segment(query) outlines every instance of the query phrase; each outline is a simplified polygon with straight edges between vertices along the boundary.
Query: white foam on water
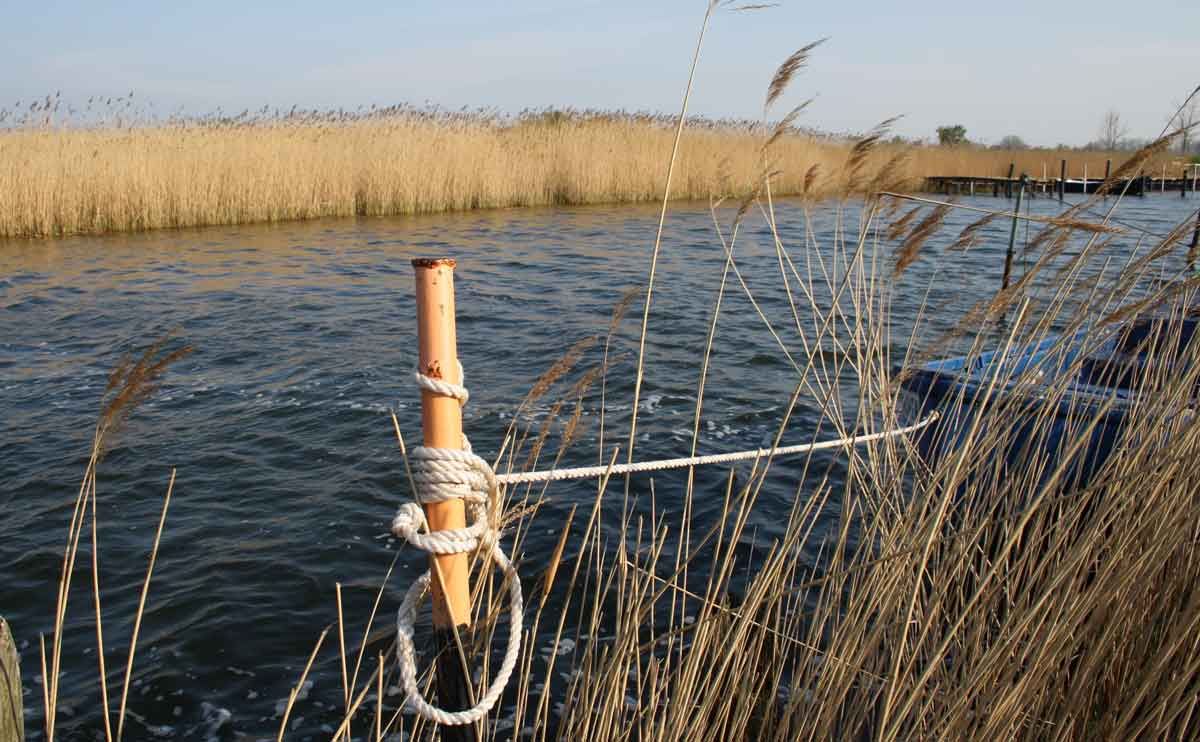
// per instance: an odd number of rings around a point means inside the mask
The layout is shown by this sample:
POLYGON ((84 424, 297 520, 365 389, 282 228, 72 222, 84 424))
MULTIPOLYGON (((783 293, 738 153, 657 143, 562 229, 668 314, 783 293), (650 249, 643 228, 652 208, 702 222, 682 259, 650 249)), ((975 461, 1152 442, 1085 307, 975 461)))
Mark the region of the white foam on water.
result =
POLYGON ((206 742, 218 742, 218 733, 232 718, 232 713, 227 709, 219 707, 207 702, 202 702, 201 708, 206 742))
POLYGON ((557 649, 555 650, 555 654, 561 657, 573 651, 575 647, 575 641, 569 638, 563 638, 558 643, 557 649))
POLYGON ((665 395, 659 394, 652 394, 646 396, 639 406, 642 411, 649 412, 653 412, 659 409, 665 395))
MULTIPOLYGON (((295 699, 298 702, 308 699, 309 692, 313 686, 314 681, 308 679, 302 685, 295 699)), ((287 708, 288 704, 288 698, 278 699, 275 705, 275 718, 281 717, 287 708)))

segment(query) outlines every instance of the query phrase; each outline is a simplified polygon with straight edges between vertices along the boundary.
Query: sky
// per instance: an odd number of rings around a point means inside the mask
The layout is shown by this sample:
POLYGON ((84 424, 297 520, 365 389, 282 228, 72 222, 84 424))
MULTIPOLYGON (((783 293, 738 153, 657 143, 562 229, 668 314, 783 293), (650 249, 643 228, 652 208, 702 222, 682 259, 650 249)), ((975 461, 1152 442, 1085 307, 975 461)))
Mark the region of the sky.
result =
MULTIPOLYGON (((92 96, 115 97, 129 93, 159 114, 229 112, 268 107, 350 108, 398 103, 495 108, 510 113, 529 107, 574 107, 678 112, 707 0, 446 2, 360 0, 356 2, 208 2, 0 0, 0 109, 58 92, 76 106, 92 96)), ((751 11, 717 10, 705 37, 689 111, 714 117, 762 118, 765 87, 779 62, 808 42, 829 36, 788 90, 778 113, 807 98, 815 98, 800 124, 831 132, 862 132, 887 117, 903 115, 894 132, 929 139, 940 124, 963 124, 972 140, 991 144, 1010 134, 1036 145, 1083 144, 1097 137, 1104 112, 1116 109, 1134 137, 1154 138, 1178 103, 1200 84, 1200 3, 1057 0, 956 3, 825 0, 819 3, 782 0, 777 7, 751 11)))

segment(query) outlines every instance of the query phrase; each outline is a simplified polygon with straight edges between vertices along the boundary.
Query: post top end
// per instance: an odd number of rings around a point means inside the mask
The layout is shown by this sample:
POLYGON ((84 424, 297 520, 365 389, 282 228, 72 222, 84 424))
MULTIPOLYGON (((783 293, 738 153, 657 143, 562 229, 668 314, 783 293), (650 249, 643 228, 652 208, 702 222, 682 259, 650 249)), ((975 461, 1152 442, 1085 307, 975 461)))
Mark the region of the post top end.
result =
POLYGON ((423 268, 428 269, 440 267, 446 267, 453 270, 456 266, 456 260, 452 258, 415 258, 410 261, 415 270, 423 268))

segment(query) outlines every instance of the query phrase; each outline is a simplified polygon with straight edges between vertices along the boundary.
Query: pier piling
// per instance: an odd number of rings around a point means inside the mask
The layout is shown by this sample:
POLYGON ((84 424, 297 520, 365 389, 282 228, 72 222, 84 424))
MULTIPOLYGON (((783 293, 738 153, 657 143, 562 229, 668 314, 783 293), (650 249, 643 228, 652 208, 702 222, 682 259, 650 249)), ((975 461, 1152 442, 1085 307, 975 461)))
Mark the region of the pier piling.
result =
POLYGON ((1058 186, 1058 195, 1060 203, 1064 201, 1065 191, 1065 185, 1067 169, 1067 163, 1066 159, 1061 159, 1060 176, 1058 186))
POLYGON ((1188 266, 1190 271, 1195 272, 1195 263, 1197 250, 1200 245, 1200 210, 1197 210, 1196 221, 1192 238, 1187 254, 1188 266))
POLYGON ((1006 290, 1009 286, 1013 259, 1014 255, 1015 243, 1022 202, 1026 187, 1027 177, 1022 173, 1019 185, 1012 221, 1010 233, 1010 239, 1006 253, 1002 283, 1002 290, 1006 290))
MULTIPOLYGON (((463 710, 471 707, 471 682, 460 640, 471 623, 468 554, 430 555, 433 619, 439 651, 436 667, 438 704, 446 710, 463 710)), ((455 260, 448 259, 412 260, 416 281, 416 299, 419 371, 429 377, 460 385, 464 382, 457 354, 454 285, 455 260)), ((423 435, 425 447, 463 449, 461 404, 458 400, 423 389, 421 394, 423 435)), ((423 505, 430 531, 466 528, 465 502, 458 498, 423 505)), ((477 736, 474 724, 441 728, 442 739, 448 742, 476 742, 477 736)))

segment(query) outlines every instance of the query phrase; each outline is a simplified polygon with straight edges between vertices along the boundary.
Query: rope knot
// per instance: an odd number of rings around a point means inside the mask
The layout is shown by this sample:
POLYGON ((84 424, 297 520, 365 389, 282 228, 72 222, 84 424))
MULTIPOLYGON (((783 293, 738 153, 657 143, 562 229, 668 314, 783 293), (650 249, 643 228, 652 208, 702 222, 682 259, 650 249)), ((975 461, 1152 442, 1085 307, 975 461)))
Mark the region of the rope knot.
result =
MULTIPOLYGON (((499 545, 500 534, 489 522, 489 509, 493 501, 499 501, 499 483, 491 466, 471 450, 470 444, 464 434, 461 450, 423 446, 414 448, 409 455, 416 501, 401 504, 393 520, 392 531, 412 545, 431 554, 445 555, 472 552, 481 547, 505 574, 510 594, 510 629, 508 645, 504 658, 492 684, 474 707, 463 711, 451 712, 429 705, 417 687, 413 628, 419 603, 430 583, 430 571, 426 572, 410 586, 398 611, 397 622, 398 638, 396 651, 409 706, 425 719, 446 725, 471 724, 484 717, 499 699, 515 666, 519 654, 523 604, 520 582, 516 570, 499 545), (454 499, 463 499, 467 512, 468 524, 465 528, 430 531, 422 504, 445 502, 454 499)), ((414 374, 418 387, 435 395, 455 398, 464 406, 470 397, 466 387, 428 376, 418 371, 414 374)))

